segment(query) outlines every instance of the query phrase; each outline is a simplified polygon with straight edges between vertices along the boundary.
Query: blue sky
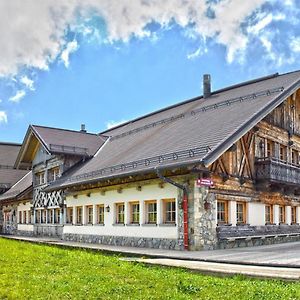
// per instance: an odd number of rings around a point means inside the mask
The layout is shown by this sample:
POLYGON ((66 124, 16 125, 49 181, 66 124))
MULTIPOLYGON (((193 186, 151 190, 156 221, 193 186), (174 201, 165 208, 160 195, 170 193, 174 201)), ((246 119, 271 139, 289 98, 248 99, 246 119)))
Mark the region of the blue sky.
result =
POLYGON ((178 0, 81 0, 63 1, 45 0, 41 3, 33 0, 13 0, 0 2, 0 141, 21 142, 29 124, 35 124, 79 130, 81 123, 85 123, 89 132, 99 132, 114 124, 129 120, 152 111, 202 94, 202 74, 211 73, 214 90, 231 84, 277 72, 281 73, 300 69, 300 0, 273 1, 253 0, 221 0, 217 1, 193 0, 188 1, 178 0))

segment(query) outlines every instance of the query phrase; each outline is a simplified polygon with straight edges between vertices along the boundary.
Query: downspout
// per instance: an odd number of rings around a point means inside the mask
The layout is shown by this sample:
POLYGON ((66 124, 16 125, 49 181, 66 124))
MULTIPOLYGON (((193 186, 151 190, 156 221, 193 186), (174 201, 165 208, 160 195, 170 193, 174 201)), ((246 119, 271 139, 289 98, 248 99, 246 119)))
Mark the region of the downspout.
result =
POLYGON ((189 242, 188 223, 188 190, 187 186, 179 184, 171 179, 166 177, 161 174, 159 169, 157 168, 155 168, 157 176, 163 181, 167 183, 169 183, 175 186, 183 191, 183 203, 182 201, 183 215, 184 241, 184 250, 188 250, 189 242))

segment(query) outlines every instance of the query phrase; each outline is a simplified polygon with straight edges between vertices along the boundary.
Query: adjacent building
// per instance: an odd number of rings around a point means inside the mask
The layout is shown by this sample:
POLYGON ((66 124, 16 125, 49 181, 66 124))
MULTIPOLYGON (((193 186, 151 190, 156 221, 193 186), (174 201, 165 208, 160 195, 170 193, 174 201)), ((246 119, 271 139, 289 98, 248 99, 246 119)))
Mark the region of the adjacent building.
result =
POLYGON ((211 93, 210 76, 204 76, 204 92, 202 96, 168 107, 97 134, 87 133, 84 127, 76 131, 30 125, 13 165, 15 171, 24 172, 23 177, 0 196, 2 215, 14 208, 15 214, 14 227, 3 222, 3 232, 16 234, 56 236, 66 240, 143 247, 198 250, 257 245, 300 240, 300 168, 299 164, 300 142, 300 70, 282 75, 276 74, 232 86, 211 93))

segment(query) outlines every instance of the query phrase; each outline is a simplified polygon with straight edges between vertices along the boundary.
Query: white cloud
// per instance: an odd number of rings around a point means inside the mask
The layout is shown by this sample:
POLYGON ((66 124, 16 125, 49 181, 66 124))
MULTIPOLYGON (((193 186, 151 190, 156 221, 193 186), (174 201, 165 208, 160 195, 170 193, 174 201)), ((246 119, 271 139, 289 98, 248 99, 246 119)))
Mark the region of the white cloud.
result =
POLYGON ((26 76, 22 76, 20 80, 20 82, 26 86, 29 90, 33 91, 35 90, 34 85, 34 81, 32 80, 26 76))
POLYGON ((187 55, 187 58, 190 60, 196 59, 196 58, 201 56, 208 52, 208 49, 206 47, 202 47, 202 46, 200 47, 195 51, 187 55))
POLYGON ((109 120, 111 121, 106 122, 106 128, 109 129, 110 129, 117 126, 122 124, 128 122, 127 120, 123 120, 119 121, 109 120))
POLYGON ((3 123, 7 123, 8 121, 7 115, 5 111, 0 111, 0 124, 3 123))
POLYGON ((74 40, 68 43, 67 43, 66 47, 62 52, 61 56, 61 60, 62 60, 66 68, 70 67, 69 66, 69 57, 71 53, 75 52, 78 48, 79 47, 77 42, 78 41, 74 40))
POLYGON ((22 98, 26 95, 26 92, 23 90, 18 90, 15 95, 9 98, 9 101, 17 103, 19 103, 22 98))
POLYGON ((300 52, 300 37, 293 37, 290 43, 290 47, 292 51, 297 53, 300 52))
POLYGON ((217 42, 225 46, 227 50, 227 58, 229 62, 233 61, 237 53, 245 49, 248 41, 247 36, 241 31, 241 24, 267 0, 224 0, 210 4, 205 0, 123 0, 45 0, 41 1, 31 0, 11 0, 7 1, 0 1, 0 76, 10 76, 18 74, 20 69, 29 68, 34 68, 42 70, 48 70, 50 64, 59 58, 68 66, 70 54, 78 49, 77 41, 69 42, 68 37, 68 30, 79 32, 84 35, 97 34, 101 32, 107 32, 106 41, 112 43, 120 40, 126 42, 133 36, 140 38, 152 37, 153 33, 146 26, 154 21, 163 28, 168 29, 173 22, 186 29, 193 26, 195 35, 204 38, 215 38, 217 42), (105 28, 101 31, 93 28, 101 25, 94 26, 91 20, 96 14, 105 20, 105 28), (206 13, 209 7, 215 12, 215 18, 209 18, 206 13))

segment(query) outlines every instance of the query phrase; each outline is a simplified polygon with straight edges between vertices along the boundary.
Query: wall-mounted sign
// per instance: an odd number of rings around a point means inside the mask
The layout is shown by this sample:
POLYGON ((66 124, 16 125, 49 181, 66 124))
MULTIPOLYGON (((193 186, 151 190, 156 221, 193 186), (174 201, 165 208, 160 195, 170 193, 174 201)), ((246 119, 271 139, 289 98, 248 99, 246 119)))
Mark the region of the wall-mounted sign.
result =
POLYGON ((196 184, 198 187, 202 186, 206 186, 210 187, 213 186, 213 182, 212 179, 208 178, 200 178, 202 179, 197 179, 196 184))

